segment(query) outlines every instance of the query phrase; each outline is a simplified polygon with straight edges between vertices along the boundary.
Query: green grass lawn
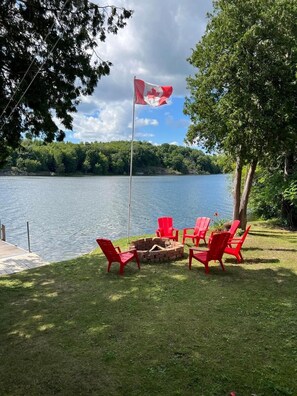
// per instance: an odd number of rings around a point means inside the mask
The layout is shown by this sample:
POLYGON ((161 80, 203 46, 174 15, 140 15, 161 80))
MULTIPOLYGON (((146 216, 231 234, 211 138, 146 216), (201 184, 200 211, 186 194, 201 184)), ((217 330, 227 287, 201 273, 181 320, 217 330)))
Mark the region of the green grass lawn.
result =
POLYGON ((193 269, 189 272, 187 255, 180 261, 154 265, 142 264, 140 272, 134 262, 126 265, 124 277, 118 276, 118 266, 114 263, 110 273, 106 273, 107 261, 99 250, 79 258, 0 278, 0 395, 169 395, 224 396, 235 390, 237 396, 297 395, 297 234, 254 222, 243 249, 245 263, 238 265, 231 256, 225 256, 225 273, 217 263, 211 263, 210 274, 205 276, 203 265, 193 260, 193 269))

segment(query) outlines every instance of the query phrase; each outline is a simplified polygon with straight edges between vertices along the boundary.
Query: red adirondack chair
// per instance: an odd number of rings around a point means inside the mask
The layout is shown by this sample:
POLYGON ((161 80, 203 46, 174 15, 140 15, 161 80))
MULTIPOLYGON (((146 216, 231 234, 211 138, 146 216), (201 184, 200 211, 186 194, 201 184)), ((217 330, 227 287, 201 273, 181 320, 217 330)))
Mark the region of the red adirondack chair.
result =
POLYGON ((109 273, 112 262, 116 262, 120 264, 120 268, 119 273, 121 276, 124 272, 124 269, 125 265, 129 263, 131 260, 135 259, 135 260, 140 270, 140 265, 139 260, 136 249, 131 250, 123 252, 122 253, 120 247, 114 247, 114 246, 110 240, 102 238, 95 239, 108 260, 108 268, 107 270, 109 273))
POLYGON ((168 238, 173 240, 178 241, 178 229, 174 228, 173 225, 173 218, 171 217, 161 217, 163 218, 158 218, 158 228, 156 231, 156 235, 161 238, 168 238))
POLYGON ((246 238, 251 227, 250 225, 245 231, 243 235, 239 238, 232 238, 234 239, 228 241, 228 246, 225 248, 224 253, 232 255, 236 257, 238 263, 242 262, 243 261, 243 257, 241 251, 242 246, 246 238))
POLYGON ((230 229, 228 231, 230 234, 230 242, 233 239, 236 232, 240 224, 240 220, 234 220, 231 225, 230 229))
MULTIPOLYGON (((234 236, 238 227, 239 227, 240 221, 238 220, 234 220, 231 225, 230 229, 227 231, 230 233, 230 237, 228 242, 228 246, 231 246, 230 243, 234 236)), ((216 231, 213 231, 209 237, 208 244, 209 247, 213 235, 216 231)))
POLYGON ((197 260, 202 263, 205 267, 205 273, 208 274, 209 272, 209 261, 214 260, 218 260, 223 270, 225 270, 222 260, 222 257, 230 236, 230 232, 223 232, 219 233, 213 233, 211 241, 207 250, 203 250, 195 248, 189 248, 189 269, 191 269, 192 263, 193 258, 197 260))
POLYGON ((193 228, 187 228, 183 229, 183 238, 182 242, 184 245, 186 237, 187 238, 191 238, 193 240, 193 244, 195 241, 195 245, 198 246, 200 239, 203 239, 206 244, 206 233, 207 233, 210 222, 210 218, 206 217, 200 217, 196 219, 195 227, 193 228), (192 230, 192 234, 188 232, 192 230))

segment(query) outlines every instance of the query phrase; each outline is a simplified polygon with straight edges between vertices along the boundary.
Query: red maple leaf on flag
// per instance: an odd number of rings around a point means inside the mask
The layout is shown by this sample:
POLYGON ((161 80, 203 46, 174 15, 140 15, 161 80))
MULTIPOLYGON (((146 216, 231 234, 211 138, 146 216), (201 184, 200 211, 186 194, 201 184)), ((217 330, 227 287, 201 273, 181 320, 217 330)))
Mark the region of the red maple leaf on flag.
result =
POLYGON ((151 90, 147 92, 147 97, 149 98, 160 97, 161 95, 160 91, 159 93, 155 88, 152 88, 151 90))

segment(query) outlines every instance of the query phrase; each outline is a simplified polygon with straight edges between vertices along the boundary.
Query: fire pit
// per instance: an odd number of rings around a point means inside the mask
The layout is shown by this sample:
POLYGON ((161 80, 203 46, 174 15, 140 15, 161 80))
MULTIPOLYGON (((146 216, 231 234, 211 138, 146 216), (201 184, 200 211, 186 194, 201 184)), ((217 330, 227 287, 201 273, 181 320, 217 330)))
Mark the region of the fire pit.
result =
POLYGON ((130 248, 136 248, 140 261, 145 262, 162 262, 179 259, 183 257, 184 251, 184 246, 180 243, 169 239, 154 237, 156 238, 146 238, 130 242, 130 248))

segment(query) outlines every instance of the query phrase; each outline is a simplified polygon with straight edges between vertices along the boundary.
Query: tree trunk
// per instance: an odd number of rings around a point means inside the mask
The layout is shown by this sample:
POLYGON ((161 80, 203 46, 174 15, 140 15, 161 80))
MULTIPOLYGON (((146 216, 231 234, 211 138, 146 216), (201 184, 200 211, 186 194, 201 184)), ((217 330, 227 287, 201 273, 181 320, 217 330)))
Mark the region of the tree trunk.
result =
MULTIPOLYGON (((290 228, 295 228, 297 225, 297 213, 296 208, 292 203, 287 200, 283 198, 282 201, 282 205, 281 214, 282 218, 290 228)), ((294 154, 290 153, 292 154, 287 155, 285 159, 284 168, 284 180, 288 180, 293 173, 294 171, 294 167, 295 163, 294 154)))
POLYGON ((238 220, 239 218, 240 201, 241 195, 241 189, 242 169, 242 162, 240 158, 241 157, 237 157, 236 164, 234 180, 234 187, 233 191, 234 201, 233 216, 233 220, 238 220))
POLYGON ((253 179, 257 165, 257 161, 255 159, 250 165, 246 178, 245 183, 244 189, 241 198, 239 213, 240 227, 244 230, 246 229, 247 219, 247 211, 248 201, 250 193, 252 186, 253 179))

